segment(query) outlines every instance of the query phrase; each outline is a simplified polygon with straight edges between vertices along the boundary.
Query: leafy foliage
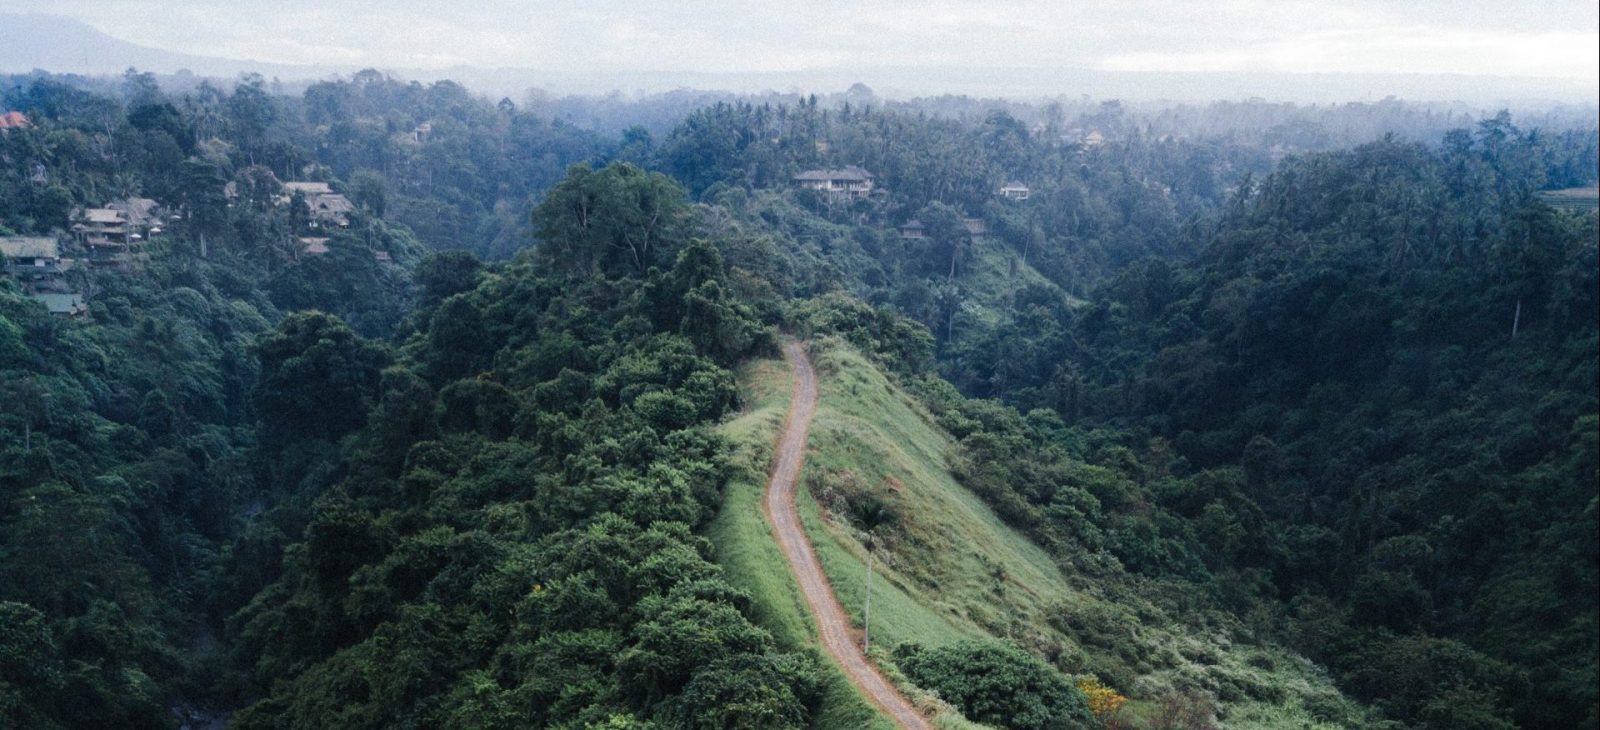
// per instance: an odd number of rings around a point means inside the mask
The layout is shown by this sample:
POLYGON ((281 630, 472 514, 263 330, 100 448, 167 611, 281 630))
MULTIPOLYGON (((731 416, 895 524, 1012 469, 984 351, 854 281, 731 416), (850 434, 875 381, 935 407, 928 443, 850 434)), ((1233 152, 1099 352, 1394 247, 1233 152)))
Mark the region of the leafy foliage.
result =
POLYGON ((1098 725, 1083 692, 1043 662, 1013 647, 993 642, 962 642, 931 650, 905 644, 896 649, 897 660, 908 676, 919 685, 931 689, 975 721, 1015 730, 1043 730, 1047 728, 1094 728, 1098 725))
MULTIPOLYGON (((7 76, 0 99, 34 123, 0 132, 0 234, 55 235, 78 210, 137 195, 157 199, 167 216, 126 272, 75 267, 67 282, 90 298, 88 320, 54 319, 9 280, 0 282, 0 724, 28 727, 163 727, 237 707, 237 727, 811 727, 823 686, 814 657, 782 650, 720 570, 702 529, 721 506, 729 450, 711 427, 740 405, 730 368, 772 348, 773 329, 843 338, 884 365, 958 444, 948 469, 1105 601, 1051 607, 1043 621, 1070 642, 906 647, 897 658, 909 677, 982 721, 1006 727, 1086 727, 1109 713, 1149 727, 1211 727, 1242 701, 1298 701, 1317 722, 1423 728, 1595 727, 1597 630, 1596 217, 1545 207, 1535 190, 1595 183, 1592 121, 1523 130, 1506 114, 1475 120, 1397 102, 1304 109, 1255 102, 1135 113, 1113 102, 1029 105, 946 98, 887 104, 858 89, 836 100, 552 100, 491 104, 453 83, 408 84, 369 70, 283 97, 257 75, 169 94, 154 76, 131 71, 119 81, 7 76), (1158 646, 1147 630, 1170 620, 1242 647, 1296 646, 1384 719, 1364 718, 1342 698, 1283 692, 1193 646, 1158 646), (790 188, 797 171, 855 164, 875 172, 880 193, 851 200, 790 188), (321 180, 353 201, 345 226, 316 216, 282 180, 321 180), (1082 690, 1034 656, 1106 679, 1082 690), (623 133, 613 140, 561 120, 577 112, 623 133), (1028 201, 998 199, 997 186, 1018 179, 1032 188, 1028 201), (915 217, 922 237, 896 231, 915 217)), ((843 484, 824 496, 857 525, 893 532, 899 515, 865 486, 843 484)))

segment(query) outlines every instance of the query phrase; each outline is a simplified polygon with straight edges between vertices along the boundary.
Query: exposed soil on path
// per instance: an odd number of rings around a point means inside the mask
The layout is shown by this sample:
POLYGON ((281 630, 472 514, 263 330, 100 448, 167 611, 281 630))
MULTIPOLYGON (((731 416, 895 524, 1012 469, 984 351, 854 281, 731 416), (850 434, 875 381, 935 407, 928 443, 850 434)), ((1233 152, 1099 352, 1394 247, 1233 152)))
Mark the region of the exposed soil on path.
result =
POLYGON ((803 531, 795 504, 798 479, 804 459, 810 425, 817 406, 817 384, 810 361, 801 345, 791 342, 783 346, 784 357, 792 368, 794 379, 790 409, 777 445, 764 505, 778 543, 801 589, 809 610, 816 620, 824 649, 857 688, 900 727, 915 730, 932 730, 932 726, 870 663, 853 637, 844 611, 826 578, 809 540, 803 531))

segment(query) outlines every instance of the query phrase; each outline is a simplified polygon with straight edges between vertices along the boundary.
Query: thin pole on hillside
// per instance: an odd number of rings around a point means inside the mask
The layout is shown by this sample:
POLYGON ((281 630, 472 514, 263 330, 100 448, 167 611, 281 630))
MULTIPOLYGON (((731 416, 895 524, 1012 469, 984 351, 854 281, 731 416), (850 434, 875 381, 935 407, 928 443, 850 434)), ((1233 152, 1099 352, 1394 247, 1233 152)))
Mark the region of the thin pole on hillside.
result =
POLYGON ((867 568, 866 587, 863 615, 863 653, 867 653, 870 647, 870 606, 872 575, 872 564, 873 544, 872 537, 869 531, 866 543, 867 553, 866 564, 867 568))

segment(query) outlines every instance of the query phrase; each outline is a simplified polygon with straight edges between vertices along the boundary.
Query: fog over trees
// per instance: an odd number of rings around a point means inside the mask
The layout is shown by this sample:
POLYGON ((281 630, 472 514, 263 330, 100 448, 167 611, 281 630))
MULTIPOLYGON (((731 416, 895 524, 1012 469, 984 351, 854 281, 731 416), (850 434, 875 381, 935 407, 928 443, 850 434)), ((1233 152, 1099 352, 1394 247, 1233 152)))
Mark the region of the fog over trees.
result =
MULTIPOLYGON (((1130 33, 1130 49, 1081 88, 974 94, 994 77, 950 75, 948 87, 912 93, 851 75, 839 83, 610 93, 613 87, 500 91, 441 65, 412 77, 347 63, 386 48, 371 37, 308 34, 308 61, 340 70, 314 78, 58 67, 0 75, 0 726, 24 728, 895 728, 816 635, 814 604, 779 551, 761 500, 793 385, 779 348, 802 344, 821 391, 797 490, 800 523, 853 633, 872 615, 867 665, 932 724, 960 728, 1596 728, 1600 635, 1600 253, 1600 117, 1593 100, 1545 92, 1590 83, 1582 72, 1500 84, 1528 95, 1463 99, 1385 92, 1330 101, 1270 93, 1183 97, 1083 90, 1166 78, 1136 11, 1094 21, 1130 33)), ((1339 20, 1382 48, 1381 20, 1444 32, 1505 21, 1505 34, 1461 43, 1490 52, 1542 37, 1558 57, 1590 31, 1551 29, 1594 10, 1559 4, 1542 20, 1467 2, 1454 24, 1361 4, 1339 20)), ((981 48, 997 37, 970 5, 958 5, 851 57, 939 76, 933 52, 967 32, 981 48)), ((215 29, 214 48, 167 49, 201 58, 243 48, 200 0, 173 4, 168 21, 215 29)), ((653 9, 660 27, 606 26, 641 42, 700 17, 653 9)), ((870 28, 912 15, 893 4, 849 13, 870 28)), ((1164 53, 1193 61, 1227 54, 1177 38, 1164 53)), ((409 2, 371 11, 374 24, 424 16, 409 2)), ((1297 20, 1263 8, 1267 26, 1302 41, 1297 20)), ((708 49, 661 74, 693 73, 727 49, 708 49)), ((151 47, 166 36, 141 20, 122 27, 151 47)), ((730 28, 777 33, 738 10, 730 28)), ((1043 47, 1022 35, 1015 54, 1038 61, 1043 47)), ((1314 83, 1298 69, 1268 69, 1288 84, 1314 83)), ((1039 7, 1046 24, 1090 17, 1039 7)), ((815 8, 767 15, 781 29, 815 8)))

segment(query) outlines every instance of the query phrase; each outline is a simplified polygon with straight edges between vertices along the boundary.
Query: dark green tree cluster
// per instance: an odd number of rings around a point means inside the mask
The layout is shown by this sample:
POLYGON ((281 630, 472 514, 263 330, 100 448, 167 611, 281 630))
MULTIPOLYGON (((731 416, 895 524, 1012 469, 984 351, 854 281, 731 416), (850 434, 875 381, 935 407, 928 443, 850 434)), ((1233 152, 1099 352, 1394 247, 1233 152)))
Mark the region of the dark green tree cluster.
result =
MULTIPOLYGON (((476 98, 454 83, 404 83, 370 71, 283 97, 258 76, 170 93, 152 75, 129 72, 118 85, 33 74, 0 83, 0 106, 25 111, 34 124, 0 132, 0 234, 66 234, 73 210, 135 195, 155 198, 171 215, 125 273, 77 267, 69 282, 90 297, 89 320, 54 319, 9 281, 0 281, 0 724, 24 727, 163 727, 233 707, 239 727, 810 727, 820 692, 814 657, 784 652, 751 618, 750 599, 723 581, 701 529, 720 506, 729 454, 711 426, 739 405, 731 367, 772 347, 772 329, 843 337, 893 371, 959 445, 949 469, 1116 607, 1050 606, 1046 620, 1081 646, 965 644, 899 653, 905 674, 978 720, 1004 727, 1073 727, 1088 722, 1081 694, 1034 656, 1099 678, 1149 704, 1201 690, 1138 687, 1137 677, 1178 660, 1140 636, 1140 622, 1178 620, 1246 642, 1287 643, 1304 651, 1395 728, 1596 727, 1597 570, 1596 217, 1540 204, 1538 189, 1594 184, 1596 136, 1591 127, 1522 130, 1505 114, 1444 134, 1456 113, 1389 102, 1305 110, 1252 102, 1146 112, 1111 103, 1007 104, 950 97, 886 104, 861 87, 830 100, 713 104, 682 115, 683 96, 639 103, 534 98, 529 110, 476 98), (857 201, 792 189, 798 170, 862 164, 882 191, 857 201), (323 181, 355 203, 346 227, 316 217, 285 180, 323 181), (550 116, 575 109, 626 133, 612 141, 550 116), (1338 148, 1382 129, 1406 135, 1331 153, 1279 158, 1297 150, 1338 148), (1027 202, 996 197, 1010 179, 1033 188, 1027 202)), ((1272 687, 1212 686, 1216 699, 1273 701, 1272 687)), ((850 494, 850 519, 883 520, 882 505, 850 494)), ((1332 705, 1310 711, 1328 722, 1357 722, 1332 705)))
POLYGON ((1499 117, 1436 148, 1386 141, 1347 152, 1301 158, 1246 188, 1211 231, 1192 265, 1147 260, 1117 278, 1093 307, 1070 313, 1038 308, 995 330, 956 368, 984 364, 981 388, 1025 407, 1049 407, 1082 434, 1065 442, 1130 478, 1095 479, 1086 473, 1039 474, 1041 437, 1056 428, 1002 429, 944 419, 968 449, 967 479, 1016 523, 1106 549, 1131 571, 1203 580, 1235 613, 1277 612, 1281 628, 1355 693, 1411 727, 1582 727, 1595 725, 1596 585, 1596 232, 1594 215, 1555 212, 1530 195, 1545 183, 1553 145, 1499 117))
POLYGON ((649 259, 636 259, 637 225, 663 211, 686 210, 683 191, 667 179, 620 164, 599 170, 576 169, 555 188, 533 221, 548 243, 491 270, 462 255, 438 255, 422 264, 423 301, 394 365, 322 314, 291 317, 260 341, 262 441, 345 438, 344 475, 316 497, 299 538, 285 549, 281 575, 235 617, 236 655, 250 667, 242 695, 262 697, 235 718, 239 727, 389 727, 411 723, 435 727, 807 727, 819 690, 812 658, 779 652, 771 636, 748 619, 749 598, 723 581, 699 530, 715 512, 728 471, 726 447, 708 427, 738 404, 729 364, 770 346, 763 324, 721 291, 727 275, 717 247, 684 237, 684 225, 664 225, 650 234, 649 259))
MULTIPOLYGON (((999 321, 938 352, 939 366, 961 390, 902 366, 901 342, 870 308, 835 295, 798 306, 795 320, 814 331, 838 333, 904 376, 963 448, 952 470, 1001 514, 1080 571, 1115 583, 1129 572, 1158 596, 1183 583, 1203 589, 1183 601, 1191 612, 1220 610, 1249 618, 1252 635, 1288 641, 1327 665, 1347 690, 1407 727, 1590 727, 1595 725, 1596 549, 1596 224, 1593 212, 1563 213, 1538 202, 1536 189, 1569 183, 1570 162, 1593 158, 1594 133, 1521 131, 1503 113, 1431 146, 1387 140, 1344 152, 1293 158, 1263 180, 1247 180, 1217 220, 1190 229, 1196 258, 1147 257, 1106 283, 1088 306, 1072 306, 1046 286, 1022 286, 999 321), (961 391, 1010 403, 969 400, 961 391)), ((1090 668, 1121 687, 1130 684, 1132 657, 1113 659, 1136 640, 1114 624, 1063 615, 1062 626, 1078 636, 1113 635, 1090 668)))
POLYGON ((1115 144, 1083 145, 1058 125, 1033 129, 1005 110, 995 110, 976 122, 871 106, 822 108, 813 97, 794 105, 723 103, 693 113, 661 143, 658 163, 704 200, 726 204, 740 218, 759 221, 800 245, 814 244, 846 271, 843 280, 876 286, 871 271, 896 282, 883 296, 892 297, 915 277, 949 281, 957 277, 969 234, 958 225, 964 215, 985 220, 1008 254, 1033 266, 1060 285, 1081 294, 1103 275, 1149 253, 1169 254, 1183 219, 1218 208, 1230 183, 1246 172, 1264 172, 1271 165, 1264 151, 1235 141, 1152 139, 1131 123, 1113 131, 1115 144), (853 202, 796 191, 801 210, 788 210, 768 193, 792 188, 791 177, 804 170, 859 165, 875 175, 880 195, 853 202), (865 248, 865 255, 849 261, 816 236, 822 232, 800 211, 809 211, 835 222, 872 222, 875 232, 843 245, 865 248), (927 240, 901 243, 893 228, 914 218, 931 227, 927 240), (997 201, 1000 185, 1022 180, 1033 188, 1029 201, 997 201), (728 194, 733 190, 752 191, 749 197, 728 194))
POLYGON ((464 247, 485 258, 504 259, 524 246, 527 214, 536 196, 563 178, 567 166, 607 156, 614 143, 550 115, 518 110, 512 102, 493 103, 448 80, 429 84, 401 81, 367 69, 346 80, 314 84, 294 103, 302 120, 289 129, 314 154, 285 169, 273 168, 282 175, 313 165, 348 183, 352 199, 370 212, 406 225, 426 244, 435 248, 464 247))
POLYGON ((262 363, 271 379, 319 382, 330 375, 330 358, 285 362, 262 337, 287 309, 322 307, 342 313, 370 332, 387 333, 400 321, 410 296, 405 266, 421 253, 410 233, 361 214, 331 241, 326 258, 306 257, 293 238, 311 233, 309 217, 273 201, 282 189, 271 170, 250 160, 270 160, 281 128, 283 100, 267 95, 259 79, 245 79, 233 93, 166 97, 147 74, 129 73, 119 98, 84 91, 44 76, 6 85, 5 106, 24 110, 32 123, 0 133, 0 234, 55 235, 70 259, 65 284, 87 297, 89 312, 83 320, 54 317, 6 277, 0 283, 0 523, 0 594, 8 627, 0 653, 10 662, 0 677, 0 724, 22 727, 166 727, 181 713, 206 713, 212 684, 230 676, 216 638, 225 630, 222 619, 270 579, 282 538, 273 524, 254 525, 240 538, 247 519, 305 482, 316 484, 336 461, 338 435, 365 422, 366 402, 323 399, 293 404, 262 395, 262 363), (69 232, 74 211, 132 196, 153 196, 167 213, 122 266, 101 267, 69 232), (344 423, 302 432, 296 416, 307 412, 344 423), (258 428, 263 413, 280 431, 258 428), (196 105, 216 100, 215 117, 196 105))
POLYGON ((179 266, 150 266, 138 281, 108 280, 94 302, 92 324, 64 321, 0 280, 0 724, 16 727, 165 727, 173 698, 201 691, 195 679, 217 669, 219 659, 202 638, 217 627, 206 620, 224 542, 234 533, 236 516, 253 497, 247 455, 253 441, 249 394, 258 372, 249 344, 276 313, 259 293, 253 300, 231 297, 202 270, 179 266))

